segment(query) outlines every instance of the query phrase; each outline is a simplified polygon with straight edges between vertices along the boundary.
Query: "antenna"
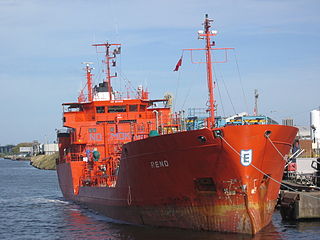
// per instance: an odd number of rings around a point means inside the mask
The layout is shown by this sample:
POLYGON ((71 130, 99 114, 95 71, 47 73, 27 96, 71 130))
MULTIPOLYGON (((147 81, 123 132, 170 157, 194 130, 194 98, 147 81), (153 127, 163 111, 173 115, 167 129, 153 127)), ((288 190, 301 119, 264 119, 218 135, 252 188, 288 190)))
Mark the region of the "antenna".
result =
POLYGON ((90 65, 94 64, 92 63, 94 62, 83 62, 81 63, 86 65, 85 71, 86 70, 87 85, 88 99, 89 102, 92 102, 93 99, 92 94, 92 72, 91 74, 92 69, 95 69, 90 67, 90 65))
POLYGON ((258 89, 255 89, 254 92, 255 103, 254 110, 254 116, 257 116, 258 114, 258 98, 259 96, 258 89))
POLYGON ((106 78, 105 82, 107 82, 107 86, 109 94, 109 98, 111 101, 112 97, 112 92, 111 79, 118 76, 116 72, 114 75, 111 75, 111 71, 110 67, 115 67, 116 65, 116 60, 115 62, 116 55, 120 54, 121 52, 121 44, 111 44, 107 42, 108 43, 98 44, 94 44, 91 46, 100 47, 105 47, 105 54, 106 74, 106 78))

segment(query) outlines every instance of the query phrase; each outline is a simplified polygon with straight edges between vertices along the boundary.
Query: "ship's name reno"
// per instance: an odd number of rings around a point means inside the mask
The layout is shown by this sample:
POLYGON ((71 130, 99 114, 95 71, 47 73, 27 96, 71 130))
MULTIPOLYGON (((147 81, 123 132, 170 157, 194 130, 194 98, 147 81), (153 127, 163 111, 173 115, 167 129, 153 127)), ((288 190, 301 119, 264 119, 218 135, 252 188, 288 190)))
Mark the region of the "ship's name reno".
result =
POLYGON ((169 167, 169 162, 166 160, 162 161, 151 161, 150 164, 151 168, 156 168, 169 167))

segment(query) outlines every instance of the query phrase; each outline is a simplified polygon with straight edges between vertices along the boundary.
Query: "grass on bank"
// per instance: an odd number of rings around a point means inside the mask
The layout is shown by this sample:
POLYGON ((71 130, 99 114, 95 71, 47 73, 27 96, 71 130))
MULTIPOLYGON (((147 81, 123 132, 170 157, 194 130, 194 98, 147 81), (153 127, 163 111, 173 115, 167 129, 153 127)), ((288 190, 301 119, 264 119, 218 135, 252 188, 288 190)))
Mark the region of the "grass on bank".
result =
POLYGON ((32 166, 33 166, 40 169, 49 170, 55 170, 56 168, 56 160, 59 156, 58 152, 50 155, 42 155, 34 156, 31 158, 31 162, 32 166))

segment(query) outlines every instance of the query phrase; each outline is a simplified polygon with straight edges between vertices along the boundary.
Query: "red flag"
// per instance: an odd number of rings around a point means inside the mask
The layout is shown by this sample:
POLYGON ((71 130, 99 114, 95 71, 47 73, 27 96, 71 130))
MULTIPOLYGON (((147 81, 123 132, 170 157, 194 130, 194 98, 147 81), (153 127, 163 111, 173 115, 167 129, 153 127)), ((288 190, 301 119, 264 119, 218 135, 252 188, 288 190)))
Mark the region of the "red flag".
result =
POLYGON ((182 55, 181 57, 177 63, 174 70, 172 71, 178 71, 180 66, 182 65, 182 55))

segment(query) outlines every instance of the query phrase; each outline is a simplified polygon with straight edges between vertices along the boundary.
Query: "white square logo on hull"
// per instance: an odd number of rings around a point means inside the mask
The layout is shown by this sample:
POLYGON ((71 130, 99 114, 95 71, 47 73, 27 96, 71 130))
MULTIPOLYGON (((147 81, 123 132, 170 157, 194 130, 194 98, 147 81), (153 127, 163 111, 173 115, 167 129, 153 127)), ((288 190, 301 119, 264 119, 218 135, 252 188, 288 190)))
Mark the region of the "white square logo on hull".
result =
POLYGON ((251 164, 252 160, 252 149, 248 149, 250 150, 241 150, 241 156, 240 161, 242 165, 247 167, 248 166, 251 164))

